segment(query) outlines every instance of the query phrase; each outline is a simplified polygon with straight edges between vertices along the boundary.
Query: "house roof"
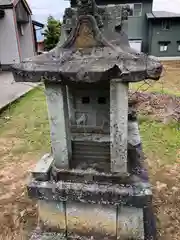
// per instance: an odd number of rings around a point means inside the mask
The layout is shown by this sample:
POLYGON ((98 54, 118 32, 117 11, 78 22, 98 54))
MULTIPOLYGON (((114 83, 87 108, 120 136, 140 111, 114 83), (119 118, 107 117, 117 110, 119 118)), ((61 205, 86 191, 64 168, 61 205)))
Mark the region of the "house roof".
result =
POLYGON ((35 20, 32 20, 33 25, 38 26, 36 27, 44 28, 44 24, 41 23, 35 20))
POLYGON ((24 4, 26 8, 30 15, 31 13, 32 15, 32 12, 26 0, 0 0, 0 7, 3 8, 7 8, 11 7, 10 8, 14 7, 19 3, 17 2, 22 1, 24 4))
POLYGON ((151 13, 147 13, 146 15, 148 19, 153 19, 160 18, 158 19, 163 18, 180 18, 180 14, 176 13, 164 11, 154 11, 151 13))
POLYGON ((0 6, 2 6, 3 4, 3 6, 7 5, 11 5, 13 2, 13 0, 0 0, 0 6))

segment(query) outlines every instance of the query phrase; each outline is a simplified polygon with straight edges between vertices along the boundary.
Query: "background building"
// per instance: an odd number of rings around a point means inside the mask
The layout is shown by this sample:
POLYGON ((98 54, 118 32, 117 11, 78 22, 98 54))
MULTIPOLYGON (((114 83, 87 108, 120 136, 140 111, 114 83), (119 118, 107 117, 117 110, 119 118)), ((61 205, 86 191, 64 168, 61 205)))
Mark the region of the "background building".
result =
POLYGON ((18 63, 24 59, 33 56, 36 52, 36 48, 35 44, 36 40, 36 35, 34 27, 31 17, 32 13, 30 8, 26 1, 27 0, 0 0, 0 64, 2 69, 8 67, 14 63, 18 63))
POLYGON ((39 54, 43 52, 44 50, 44 37, 43 32, 44 24, 41 23, 34 20, 32 21, 35 33, 35 47, 37 54, 39 54))
POLYGON ((151 55, 153 55, 161 57, 180 57, 180 14, 177 14, 168 12, 156 11, 157 12, 149 13, 147 14, 149 34, 148 39, 149 37, 148 43, 149 41, 149 48, 148 50, 151 55))

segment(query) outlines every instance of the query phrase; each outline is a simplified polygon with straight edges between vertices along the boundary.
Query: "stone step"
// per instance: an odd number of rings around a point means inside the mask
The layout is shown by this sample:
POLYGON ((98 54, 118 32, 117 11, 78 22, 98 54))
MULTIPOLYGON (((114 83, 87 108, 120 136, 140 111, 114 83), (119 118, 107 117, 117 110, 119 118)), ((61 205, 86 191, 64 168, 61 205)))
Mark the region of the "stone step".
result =
POLYGON ((102 240, 133 239, 144 240, 144 219, 143 208, 127 207, 120 207, 108 205, 94 204, 83 203, 69 202, 66 203, 58 201, 38 201, 38 205, 39 225, 42 231, 49 231, 56 232, 64 234, 65 239, 91 239, 102 240), (86 235, 86 238, 81 237, 86 235), (75 236, 82 236, 78 238, 75 236))
POLYGON ((30 240, 112 240, 151 240, 156 240, 156 225, 151 203, 145 208, 139 209, 131 207, 119 208, 110 206, 96 205, 92 205, 72 203, 67 204, 66 208, 64 208, 64 203, 60 202, 50 201, 51 202, 43 201, 38 201, 38 206, 40 223, 38 228, 34 231, 30 240), (82 235, 79 235, 79 231, 81 228, 82 232, 86 231, 86 236, 82 235), (97 232, 105 233, 104 236, 97 235, 97 232), (91 219, 90 215, 95 214, 95 220, 91 219), (46 227, 51 227, 46 231, 46 227), (89 229, 92 234, 88 234, 89 229), (54 230, 50 230, 50 229, 54 227, 54 230), (76 233, 78 230, 78 234, 76 233))

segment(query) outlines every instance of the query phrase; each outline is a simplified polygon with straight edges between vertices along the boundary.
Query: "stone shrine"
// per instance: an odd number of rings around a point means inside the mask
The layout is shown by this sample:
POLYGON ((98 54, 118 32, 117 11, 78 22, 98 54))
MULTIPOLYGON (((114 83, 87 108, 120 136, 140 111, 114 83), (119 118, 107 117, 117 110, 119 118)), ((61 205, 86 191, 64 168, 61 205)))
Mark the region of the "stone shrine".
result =
MULTIPOLYGON (((97 7, 94 0, 79 0, 76 10, 70 8, 65 11, 64 24, 59 44, 50 52, 28 59, 17 65, 13 65, 13 74, 17 82, 44 82, 47 101, 51 136, 52 154, 47 154, 38 162, 36 167, 32 172, 27 188, 29 197, 37 200, 38 205, 39 223, 40 229, 33 235, 32 239, 95 239, 99 240, 104 239, 156 239, 151 230, 151 219, 150 212, 151 208, 152 194, 148 179, 144 179, 135 169, 136 161, 140 161, 141 153, 131 144, 133 137, 128 136, 137 134, 133 129, 137 130, 135 117, 132 110, 133 105, 128 102, 128 83, 148 79, 159 80, 162 70, 162 65, 157 61, 141 53, 136 52, 130 48, 126 32, 127 24, 128 8, 119 6, 115 19, 115 25, 108 13, 108 6, 101 8, 97 7)), ((133 144, 139 146, 139 142, 133 144)))

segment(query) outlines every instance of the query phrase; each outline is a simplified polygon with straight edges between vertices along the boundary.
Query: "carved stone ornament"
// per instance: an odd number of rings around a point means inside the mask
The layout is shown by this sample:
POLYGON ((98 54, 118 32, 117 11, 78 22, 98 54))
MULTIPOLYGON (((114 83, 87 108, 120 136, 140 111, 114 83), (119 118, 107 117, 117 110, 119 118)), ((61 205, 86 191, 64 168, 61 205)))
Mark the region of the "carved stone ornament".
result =
POLYGON ((109 81, 112 79, 119 79, 123 82, 134 82, 141 81, 145 79, 150 79, 159 80, 162 70, 162 66, 160 62, 142 53, 138 53, 134 50, 130 48, 127 35, 122 30, 118 32, 111 26, 107 25, 100 29, 97 21, 99 18, 97 7, 94 0, 81 0, 78 4, 78 15, 76 24, 71 33, 63 44, 58 44, 54 49, 47 53, 27 59, 20 63, 13 66, 12 68, 16 82, 38 82, 42 81, 59 82, 63 82, 66 84, 79 82, 90 83, 109 81))

